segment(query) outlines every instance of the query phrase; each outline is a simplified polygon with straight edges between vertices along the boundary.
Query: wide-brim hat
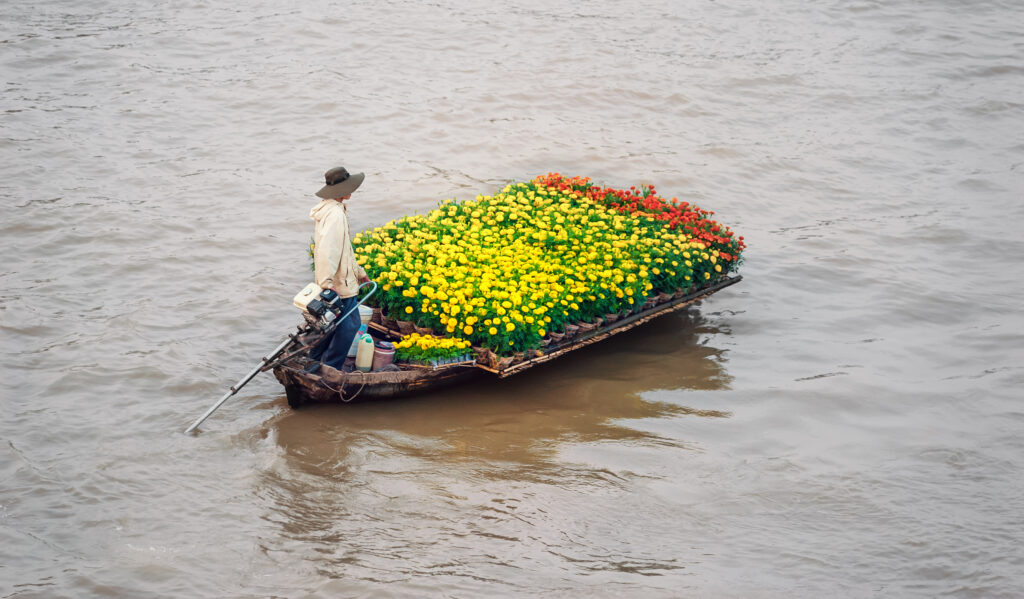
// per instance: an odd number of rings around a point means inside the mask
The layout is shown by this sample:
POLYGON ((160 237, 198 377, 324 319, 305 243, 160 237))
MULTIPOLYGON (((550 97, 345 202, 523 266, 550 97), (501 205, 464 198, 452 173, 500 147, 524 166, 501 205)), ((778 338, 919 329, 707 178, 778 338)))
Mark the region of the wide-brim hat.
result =
POLYGON ((338 167, 328 170, 325 174, 325 186, 314 194, 320 197, 327 199, 334 199, 341 198, 350 194, 356 190, 361 184, 365 177, 364 173, 357 173, 351 174, 343 167, 338 167))

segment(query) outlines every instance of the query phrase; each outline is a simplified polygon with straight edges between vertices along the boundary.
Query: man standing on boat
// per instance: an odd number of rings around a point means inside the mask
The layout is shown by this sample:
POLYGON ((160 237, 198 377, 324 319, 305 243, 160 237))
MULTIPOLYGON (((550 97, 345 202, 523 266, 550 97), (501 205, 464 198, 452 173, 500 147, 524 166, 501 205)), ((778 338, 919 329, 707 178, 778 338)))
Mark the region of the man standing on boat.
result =
MULTIPOLYGON (((342 315, 356 305, 359 284, 370 281, 365 271, 357 262, 352 245, 345 201, 350 199, 354 191, 360 186, 364 179, 364 173, 350 174, 343 166, 329 169, 325 174, 325 186, 315 193, 323 200, 311 210, 310 217, 315 221, 314 250, 315 281, 321 288, 334 290, 342 300, 342 315)), ((354 309, 349 317, 338 324, 330 338, 326 339, 311 350, 310 357, 341 371, 361 322, 358 311, 354 309)))

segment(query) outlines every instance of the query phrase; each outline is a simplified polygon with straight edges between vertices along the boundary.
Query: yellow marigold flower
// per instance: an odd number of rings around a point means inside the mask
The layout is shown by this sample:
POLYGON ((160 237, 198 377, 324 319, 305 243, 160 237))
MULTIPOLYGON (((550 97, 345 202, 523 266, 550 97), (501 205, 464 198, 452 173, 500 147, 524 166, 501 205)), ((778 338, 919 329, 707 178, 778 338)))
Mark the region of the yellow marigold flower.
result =
POLYGON ((488 333, 493 336, 494 335, 496 335, 498 331, 497 330, 495 327, 491 327, 488 329, 488 333))

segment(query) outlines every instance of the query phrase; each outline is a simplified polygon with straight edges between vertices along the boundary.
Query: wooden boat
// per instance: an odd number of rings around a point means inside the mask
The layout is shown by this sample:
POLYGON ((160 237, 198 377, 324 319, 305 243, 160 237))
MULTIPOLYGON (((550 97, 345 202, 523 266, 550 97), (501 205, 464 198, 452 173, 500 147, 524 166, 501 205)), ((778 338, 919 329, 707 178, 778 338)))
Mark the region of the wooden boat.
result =
MULTIPOLYGON (((404 364, 396 371, 364 372, 357 370, 347 373, 324 365, 315 373, 306 372, 305 368, 314 363, 308 359, 308 343, 266 366, 265 371, 272 368, 276 378, 284 385, 289 404, 293 408, 312 403, 336 403, 402 397, 431 391, 485 377, 500 379, 520 373, 536 365, 550 361, 566 353, 606 339, 611 336, 629 330, 660 316, 680 310, 740 281, 739 275, 726 278, 687 294, 668 295, 664 294, 651 298, 637 311, 600 326, 587 327, 550 344, 532 356, 519 359, 489 360, 483 357, 475 361, 433 367, 404 364)), ((399 339, 402 332, 378 323, 369 323, 380 338, 399 339)))

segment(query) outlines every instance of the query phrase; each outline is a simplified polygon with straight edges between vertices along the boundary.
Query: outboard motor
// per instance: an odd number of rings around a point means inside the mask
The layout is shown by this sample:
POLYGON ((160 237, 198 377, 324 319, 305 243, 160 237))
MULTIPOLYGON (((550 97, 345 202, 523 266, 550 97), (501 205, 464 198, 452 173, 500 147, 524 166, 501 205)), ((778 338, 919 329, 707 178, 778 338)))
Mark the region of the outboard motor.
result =
POLYGON ((341 315, 342 303, 336 292, 330 289, 321 290, 315 283, 311 283, 294 298, 293 303, 305 312, 307 320, 312 325, 322 330, 327 328, 341 315))

